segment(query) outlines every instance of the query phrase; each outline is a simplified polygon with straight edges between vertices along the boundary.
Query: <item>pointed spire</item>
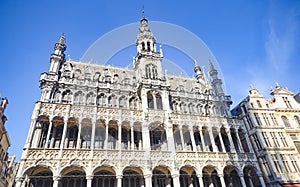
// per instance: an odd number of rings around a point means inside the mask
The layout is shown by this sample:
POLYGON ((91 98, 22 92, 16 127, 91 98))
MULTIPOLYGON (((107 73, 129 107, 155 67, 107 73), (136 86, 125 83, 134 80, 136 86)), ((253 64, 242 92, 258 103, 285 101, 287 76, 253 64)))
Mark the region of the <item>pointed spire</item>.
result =
POLYGON ((61 37, 60 35, 59 43, 61 44, 65 44, 66 37, 65 36, 63 32, 61 37))
POLYGON ((144 13, 144 4, 142 7, 142 18, 145 18, 144 13))
POLYGON ((255 88, 253 84, 250 84, 250 88, 251 90, 255 89, 255 88))

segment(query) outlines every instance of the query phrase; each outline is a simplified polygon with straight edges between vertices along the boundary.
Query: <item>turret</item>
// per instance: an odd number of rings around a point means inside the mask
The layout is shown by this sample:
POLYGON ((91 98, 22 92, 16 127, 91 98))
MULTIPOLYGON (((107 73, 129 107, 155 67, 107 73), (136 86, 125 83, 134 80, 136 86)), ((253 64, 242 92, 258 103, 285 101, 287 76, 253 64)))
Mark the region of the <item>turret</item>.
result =
POLYGON ((198 64, 196 60, 194 60, 194 66, 195 64, 194 71, 196 73, 196 77, 198 81, 199 80, 203 78, 202 70, 201 69, 198 64))
POLYGON ((212 85, 215 91, 215 93, 219 96, 224 96, 224 92, 222 86, 222 80, 218 78, 218 72, 214 67, 213 63, 211 61, 210 64, 210 69, 209 73, 212 79, 212 85))
POLYGON ((54 48, 54 52, 55 53, 51 54, 50 61, 50 68, 49 73, 53 73, 57 74, 59 69, 59 68, 64 61, 65 59, 65 55, 64 53, 66 49, 65 39, 66 41, 66 39, 64 35, 62 35, 59 40, 59 42, 55 44, 54 48))
POLYGON ((137 72, 138 73, 138 77, 150 79, 162 79, 163 75, 161 62, 163 58, 162 50, 161 46, 158 53, 156 50, 156 40, 148 25, 148 20, 143 16, 141 20, 140 19, 140 24, 139 33, 137 37, 136 43, 137 49, 137 55, 134 60, 134 68, 137 72))

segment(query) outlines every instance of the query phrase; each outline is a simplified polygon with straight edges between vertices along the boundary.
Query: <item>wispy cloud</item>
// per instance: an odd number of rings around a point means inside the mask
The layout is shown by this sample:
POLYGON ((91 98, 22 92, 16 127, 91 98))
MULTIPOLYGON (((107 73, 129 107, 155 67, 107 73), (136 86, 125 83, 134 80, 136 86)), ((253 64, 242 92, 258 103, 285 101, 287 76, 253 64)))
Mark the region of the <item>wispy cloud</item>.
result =
POLYGON ((278 72, 283 71, 287 69, 289 65, 289 61, 294 51, 295 47, 295 39, 297 32, 298 23, 296 18, 297 14, 296 10, 292 9, 284 11, 281 10, 273 4, 272 6, 268 23, 268 34, 266 38, 265 44, 266 56, 267 63, 272 66, 270 68, 278 72))

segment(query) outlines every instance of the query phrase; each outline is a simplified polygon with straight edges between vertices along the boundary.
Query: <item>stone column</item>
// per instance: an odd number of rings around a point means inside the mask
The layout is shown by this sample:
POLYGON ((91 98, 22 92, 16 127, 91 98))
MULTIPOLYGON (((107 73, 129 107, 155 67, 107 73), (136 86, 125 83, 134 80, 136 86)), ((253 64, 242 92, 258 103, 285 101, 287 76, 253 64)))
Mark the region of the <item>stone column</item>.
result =
POLYGON ((19 178, 19 177, 15 179, 16 185, 15 183, 15 187, 21 187, 22 183, 22 180, 23 182, 24 178, 19 178))
POLYGON ((246 185, 243 173, 242 173, 239 175, 240 179, 240 180, 242 184, 242 186, 246 186, 246 185))
POLYGON ((117 149, 120 150, 122 149, 122 124, 118 124, 118 144, 116 145, 118 145, 117 149))
POLYGON ((91 149, 94 150, 95 144, 95 136, 96 122, 97 124, 96 118, 93 122, 92 120, 92 128, 91 143, 91 149))
POLYGON ((59 185, 60 177, 58 176, 53 176, 53 187, 58 187, 59 185))
POLYGON ((122 187, 122 175, 118 175, 116 176, 117 180, 117 187, 122 187))
POLYGON ((236 153, 236 152, 233 141, 231 136, 230 129, 226 129, 226 133, 227 133, 230 144, 230 152, 232 153, 236 153))
POLYGON ((131 129, 131 150, 134 150, 135 145, 134 144, 134 128, 132 123, 130 127, 131 129))
POLYGON ((42 130, 42 126, 40 122, 36 122, 35 129, 33 132, 34 132, 33 134, 33 138, 31 147, 36 148, 38 147, 40 138, 41 136, 42 130))
POLYGON ((68 124, 67 125, 68 120, 68 116, 65 116, 64 121, 63 133, 60 141, 60 149, 63 149, 64 145, 64 142, 66 137, 68 124))
POLYGON ((104 145, 104 149, 107 149, 108 143, 108 128, 109 124, 106 124, 105 129, 105 138, 104 145))
MULTIPOLYGON (((222 174, 218 174, 218 175, 220 179, 221 185, 222 187, 226 187, 225 180, 224 179, 224 175, 222 174)), ((246 186, 245 184, 244 186, 246 186)))
POLYGON ((92 182, 93 176, 89 175, 90 176, 86 176, 87 184, 87 186, 85 187, 92 187, 92 182))
POLYGON ((203 177, 202 174, 197 174, 197 175, 199 182, 200 187, 204 187, 203 177))
POLYGON ((180 187, 180 185, 179 174, 174 174, 172 175, 174 187, 180 187))
MULTIPOLYGON (((202 127, 201 126, 199 131, 201 142, 203 152, 207 151, 206 150, 206 147, 203 135, 202 127)), ((198 126, 198 128, 199 128, 199 127, 198 126)))
POLYGON ((76 148, 79 149, 81 148, 81 134, 82 124, 81 123, 82 119, 79 119, 78 130, 77 141, 76 148))
POLYGON ((167 137, 168 151, 172 151, 170 152, 175 153, 176 150, 175 145, 173 133, 173 125, 169 122, 164 123, 166 124, 166 133, 167 137))
POLYGON ((152 187, 152 175, 150 174, 148 174, 144 176, 146 187, 152 187))
POLYGON ((222 130, 218 129, 218 133, 221 144, 222 150, 224 152, 226 152, 226 150, 222 136, 221 131, 222 130))

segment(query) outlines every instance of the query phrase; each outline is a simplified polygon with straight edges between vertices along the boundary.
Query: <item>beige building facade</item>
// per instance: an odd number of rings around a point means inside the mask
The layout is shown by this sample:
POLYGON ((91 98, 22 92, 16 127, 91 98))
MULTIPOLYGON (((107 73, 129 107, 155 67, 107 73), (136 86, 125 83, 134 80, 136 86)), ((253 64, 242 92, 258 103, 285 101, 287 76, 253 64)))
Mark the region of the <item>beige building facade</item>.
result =
POLYGON ((240 119, 243 119, 248 133, 260 165, 267 186, 300 186, 300 135, 300 105, 296 99, 298 95, 294 96, 294 93, 276 83, 275 89, 272 88, 271 93, 273 98, 268 100, 253 86, 251 86, 249 95, 236 107, 231 112, 240 119))
POLYGON ((33 113, 29 131, 22 155, 16 181, 16 187, 61 187, 160 187, 168 187, 255 186, 265 186, 259 166, 242 120, 231 117, 229 109, 232 102, 222 89, 222 80, 218 78, 218 71, 210 64, 209 80, 203 73, 196 61, 194 66, 195 78, 188 78, 180 76, 173 76, 163 72, 161 63, 163 58, 162 49, 157 50, 156 40, 148 25, 148 20, 143 17, 140 22, 139 33, 136 40, 137 51, 133 69, 115 67, 65 60, 65 53, 66 47, 65 36, 61 36, 59 42, 55 44, 54 51, 50 59, 50 68, 48 72, 42 73, 40 80, 41 98, 36 104, 33 113))

